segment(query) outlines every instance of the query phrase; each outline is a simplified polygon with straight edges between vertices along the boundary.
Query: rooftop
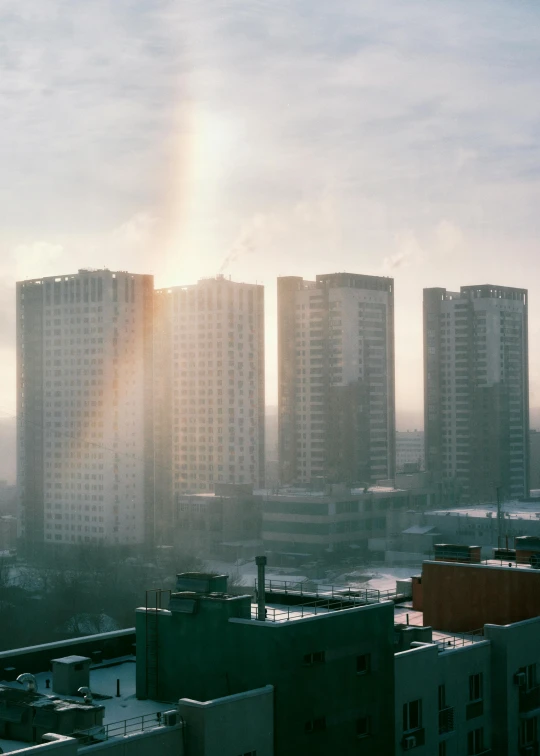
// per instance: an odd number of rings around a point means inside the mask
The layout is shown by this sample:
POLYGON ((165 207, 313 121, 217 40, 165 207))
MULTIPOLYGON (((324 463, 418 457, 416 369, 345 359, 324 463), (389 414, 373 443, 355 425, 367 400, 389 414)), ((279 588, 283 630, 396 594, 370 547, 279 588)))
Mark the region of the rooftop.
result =
MULTIPOLYGON (((433 516, 465 517, 474 518, 497 518, 497 504, 493 503, 477 505, 466 507, 460 507, 427 511, 424 513, 426 517, 433 516)), ((501 509, 505 519, 514 520, 524 519, 525 520, 540 520, 540 512, 538 509, 538 502, 526 502, 512 501, 501 504, 501 509)))
POLYGON ((281 497, 289 499, 293 498, 298 499, 314 498, 329 499, 333 499, 347 497, 356 497, 376 494, 395 493, 406 493, 407 489, 397 488, 390 486, 375 485, 365 488, 342 488, 331 490, 327 489, 323 490, 313 490, 308 488, 283 486, 278 488, 254 490, 254 494, 266 498, 277 498, 281 497))
MULTIPOLYGON (((136 688, 135 678, 136 668, 134 655, 118 658, 99 665, 92 665, 90 669, 90 688, 94 697, 94 702, 105 709, 103 723, 111 738, 117 729, 119 734, 140 731, 160 724, 160 717, 156 716, 158 712, 169 710, 172 705, 162 702, 137 699, 135 694, 136 688), (117 681, 121 694, 117 696, 117 681)), ((84 705, 84 697, 58 694, 52 690, 52 673, 43 672, 35 675, 37 692, 51 699, 68 701, 84 705)), ((31 743, 4 739, 0 739, 0 747, 4 753, 30 747, 31 743)), ((22 692, 22 685, 16 682, 0 681, 3 686, 22 692)))

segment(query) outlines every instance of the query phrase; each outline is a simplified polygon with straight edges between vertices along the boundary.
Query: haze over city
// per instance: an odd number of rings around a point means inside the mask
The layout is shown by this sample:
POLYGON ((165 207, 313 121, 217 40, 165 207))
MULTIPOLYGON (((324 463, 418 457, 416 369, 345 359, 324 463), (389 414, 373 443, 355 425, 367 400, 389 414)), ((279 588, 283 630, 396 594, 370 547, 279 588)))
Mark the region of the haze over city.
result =
POLYGON ((540 756, 540 3, 530 0, 0 0, 0 754, 66 756, 400 756, 540 756))
POLYGON ((540 70, 540 11, 536 3, 479 2, 401 3, 269 3, 195 2, 78 3, 62 8, 55 2, 5 0, 0 11, 2 44, 1 137, 2 160, 0 254, 1 317, 0 409, 6 416, 14 413, 14 281, 19 279, 74 272, 81 267, 104 267, 154 274, 157 286, 188 284, 220 272, 234 279, 266 285, 267 403, 276 404, 276 275, 313 275, 338 270, 396 278, 396 399, 398 428, 422 425, 422 287, 490 283, 530 288, 531 407, 538 406, 540 301, 533 286, 540 274, 537 250, 540 158, 536 139, 540 117, 537 83, 540 70))

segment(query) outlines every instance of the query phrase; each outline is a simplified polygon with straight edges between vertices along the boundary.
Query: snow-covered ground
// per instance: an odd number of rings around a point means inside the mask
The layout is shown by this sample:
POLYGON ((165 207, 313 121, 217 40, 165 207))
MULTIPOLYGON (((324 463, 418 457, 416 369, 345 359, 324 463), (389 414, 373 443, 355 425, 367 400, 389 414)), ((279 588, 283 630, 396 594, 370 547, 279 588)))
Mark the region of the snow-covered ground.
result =
MULTIPOLYGON (((316 579, 310 578, 310 582, 331 585, 341 586, 345 585, 357 588, 370 588, 380 590, 395 590, 396 580, 408 578, 421 572, 421 564, 410 567, 364 566, 355 569, 337 568, 327 571, 326 575, 316 579)), ((226 574, 238 584, 251 588, 254 586, 257 575, 257 568, 254 561, 239 565, 216 561, 206 562, 206 568, 221 574, 226 574)), ((282 569, 268 566, 266 570, 266 580, 304 581, 308 579, 300 570, 296 571, 290 567, 282 569)))

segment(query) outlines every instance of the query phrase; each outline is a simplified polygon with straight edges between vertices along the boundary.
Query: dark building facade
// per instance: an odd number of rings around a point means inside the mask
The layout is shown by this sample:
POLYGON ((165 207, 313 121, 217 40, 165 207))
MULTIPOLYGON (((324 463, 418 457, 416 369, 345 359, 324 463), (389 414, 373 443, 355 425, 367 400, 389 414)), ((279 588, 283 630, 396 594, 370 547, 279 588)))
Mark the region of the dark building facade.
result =
POLYGON ((393 279, 344 273, 317 276, 316 281, 306 281, 298 277, 278 277, 279 460, 281 483, 307 482, 323 478, 329 482, 364 483, 393 477, 395 464, 394 300, 393 279))
POLYGON ((438 288, 424 289, 424 368, 425 440, 426 470, 458 482, 463 501, 493 501, 498 492, 503 499, 520 499, 529 496, 528 294, 526 290, 488 285, 464 287, 457 293, 438 288))
POLYGON ((329 754, 378 754, 385 756, 393 755, 394 717, 392 704, 394 696, 394 606, 388 602, 322 613, 293 613, 274 620, 270 608, 266 621, 254 619, 250 596, 231 596, 221 592, 227 587, 215 585, 216 577, 189 573, 189 580, 180 580, 185 589, 173 594, 167 609, 138 609, 136 617, 137 647, 137 698, 156 697, 160 700, 194 699, 204 701, 245 692, 268 685, 274 686, 274 753, 284 756, 303 754, 322 756, 329 754))

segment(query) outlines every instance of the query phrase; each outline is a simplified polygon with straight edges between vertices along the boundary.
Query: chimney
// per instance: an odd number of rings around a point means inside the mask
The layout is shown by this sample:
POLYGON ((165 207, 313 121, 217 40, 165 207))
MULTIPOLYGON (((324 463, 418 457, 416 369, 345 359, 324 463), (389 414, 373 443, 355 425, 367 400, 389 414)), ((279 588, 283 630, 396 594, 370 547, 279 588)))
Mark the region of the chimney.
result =
POLYGON ((261 621, 265 621, 266 617, 265 594, 265 568, 267 561, 266 556, 257 556, 255 561, 258 569, 257 592, 257 601, 258 605, 257 614, 257 619, 261 621))

